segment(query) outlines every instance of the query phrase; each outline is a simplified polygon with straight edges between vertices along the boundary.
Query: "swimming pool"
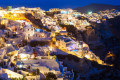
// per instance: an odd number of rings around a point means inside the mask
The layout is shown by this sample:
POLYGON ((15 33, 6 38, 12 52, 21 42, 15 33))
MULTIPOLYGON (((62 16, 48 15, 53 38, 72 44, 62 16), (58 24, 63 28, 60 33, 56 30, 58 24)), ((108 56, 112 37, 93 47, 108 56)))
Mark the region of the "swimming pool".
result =
POLYGON ((75 49, 71 51, 77 52, 79 50, 75 49))

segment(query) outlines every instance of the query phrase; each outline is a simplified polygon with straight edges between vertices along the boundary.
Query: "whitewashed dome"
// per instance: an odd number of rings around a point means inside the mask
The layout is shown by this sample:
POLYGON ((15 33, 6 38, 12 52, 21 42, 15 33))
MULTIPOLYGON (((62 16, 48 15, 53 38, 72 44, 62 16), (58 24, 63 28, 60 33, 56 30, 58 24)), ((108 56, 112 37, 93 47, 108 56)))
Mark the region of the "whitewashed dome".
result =
POLYGON ((33 25, 26 25, 22 28, 25 29, 33 29, 35 28, 31 26, 33 25))

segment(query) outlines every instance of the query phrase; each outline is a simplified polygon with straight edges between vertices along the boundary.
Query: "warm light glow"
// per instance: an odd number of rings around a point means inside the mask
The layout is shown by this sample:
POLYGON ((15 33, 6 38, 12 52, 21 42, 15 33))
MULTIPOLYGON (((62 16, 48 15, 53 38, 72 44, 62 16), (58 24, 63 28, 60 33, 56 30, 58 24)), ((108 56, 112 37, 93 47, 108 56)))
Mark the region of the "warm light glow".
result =
POLYGON ((51 52, 53 50, 52 46, 50 46, 49 49, 51 52))
POLYGON ((6 44, 6 46, 11 46, 11 44, 6 44))
POLYGON ((83 47, 88 47, 88 45, 84 43, 83 42, 83 47))
POLYGON ((15 17, 18 15, 14 14, 15 17))
POLYGON ((27 60, 27 55, 23 54, 20 54, 20 58, 23 60, 27 60))
POLYGON ((19 55, 23 58, 24 57, 26 57, 26 55, 24 54, 19 55))
POLYGON ((86 58, 89 58, 89 55, 85 55, 86 58))
POLYGON ((19 68, 22 68, 24 66, 20 65, 19 64, 19 68))
POLYGON ((7 72, 8 78, 23 78, 23 75, 19 74, 8 69, 3 69, 3 70, 6 74, 7 72))

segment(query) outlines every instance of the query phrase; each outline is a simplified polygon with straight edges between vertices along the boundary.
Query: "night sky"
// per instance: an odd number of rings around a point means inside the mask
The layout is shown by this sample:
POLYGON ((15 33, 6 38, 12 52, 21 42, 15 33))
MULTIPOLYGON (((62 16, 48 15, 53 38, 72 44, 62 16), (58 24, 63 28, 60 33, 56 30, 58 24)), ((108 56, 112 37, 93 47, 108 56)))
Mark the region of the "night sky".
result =
POLYGON ((80 7, 93 3, 105 4, 120 5, 120 0, 0 0, 0 6, 3 7, 10 6, 8 5, 15 7, 25 6, 26 7, 39 7, 45 10, 49 10, 51 8, 73 8, 80 7))

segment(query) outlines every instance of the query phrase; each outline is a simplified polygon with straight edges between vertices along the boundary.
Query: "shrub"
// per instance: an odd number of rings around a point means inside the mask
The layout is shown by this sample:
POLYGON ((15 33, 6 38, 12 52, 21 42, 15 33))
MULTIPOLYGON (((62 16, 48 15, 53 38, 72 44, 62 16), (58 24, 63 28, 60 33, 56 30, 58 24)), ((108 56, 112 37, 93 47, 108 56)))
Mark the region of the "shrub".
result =
POLYGON ((51 72, 50 72, 46 74, 46 80, 57 80, 57 78, 55 74, 51 72))

